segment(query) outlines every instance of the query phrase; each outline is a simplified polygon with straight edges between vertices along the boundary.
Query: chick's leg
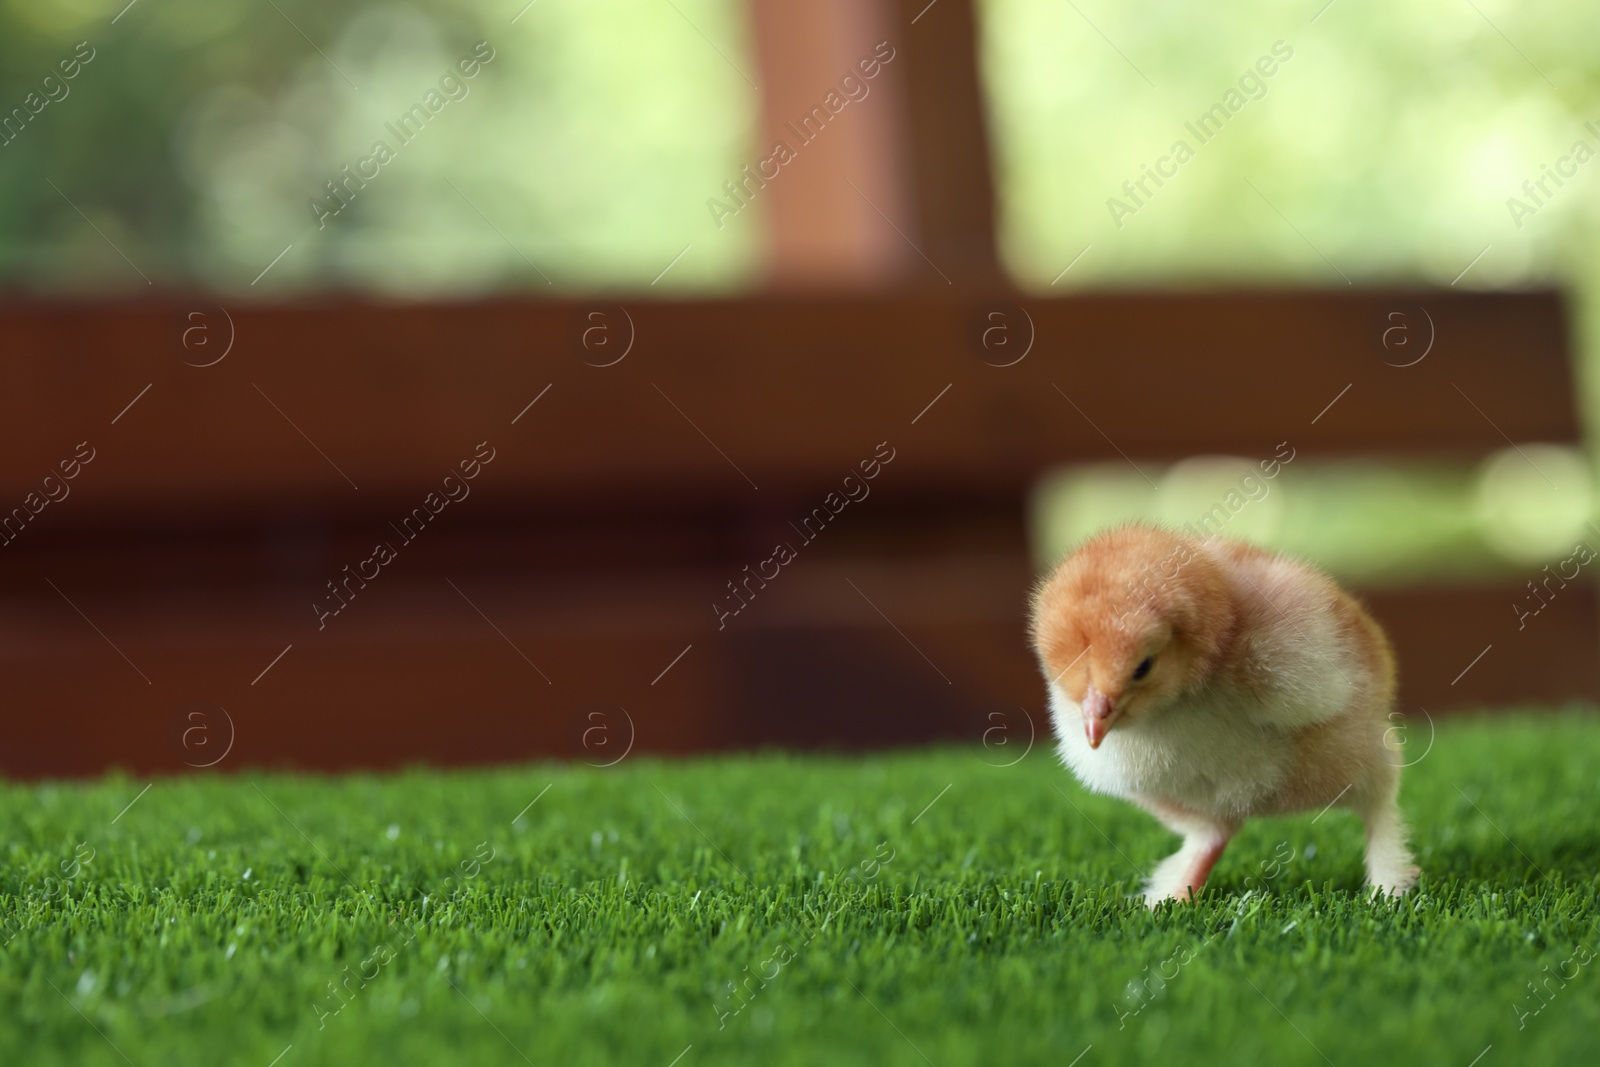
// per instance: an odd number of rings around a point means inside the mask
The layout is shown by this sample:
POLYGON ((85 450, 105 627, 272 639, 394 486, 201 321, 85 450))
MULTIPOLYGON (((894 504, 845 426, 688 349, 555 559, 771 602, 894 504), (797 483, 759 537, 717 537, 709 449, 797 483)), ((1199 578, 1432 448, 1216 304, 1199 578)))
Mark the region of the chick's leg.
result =
POLYGON ((1414 885, 1419 873, 1406 842, 1406 828, 1398 804, 1398 768, 1391 768, 1390 773, 1384 774, 1381 783, 1355 799, 1352 804, 1366 823, 1368 836, 1366 858, 1367 883, 1375 892, 1393 896, 1404 894, 1414 885))
POLYGON ((1160 862, 1151 874, 1143 894, 1146 903, 1152 907, 1164 899, 1189 900, 1203 886, 1215 864, 1238 827, 1200 814, 1180 806, 1152 798, 1140 798, 1139 803, 1153 814, 1166 826, 1183 837, 1183 843, 1178 851, 1160 862))

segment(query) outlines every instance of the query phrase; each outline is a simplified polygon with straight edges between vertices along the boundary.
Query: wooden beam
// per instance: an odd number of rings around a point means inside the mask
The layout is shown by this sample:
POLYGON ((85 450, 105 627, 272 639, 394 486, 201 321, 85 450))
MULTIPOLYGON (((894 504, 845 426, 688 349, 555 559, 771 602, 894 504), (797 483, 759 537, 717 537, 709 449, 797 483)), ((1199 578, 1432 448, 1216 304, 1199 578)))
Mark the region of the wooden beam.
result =
MULTIPOLYGON (((277 511, 286 499, 339 514, 407 504, 486 440, 500 451, 474 492, 503 507, 537 492, 579 499, 758 496, 754 487, 825 485, 885 439, 904 446, 900 490, 1019 493, 1040 471, 1062 462, 1218 452, 1255 455, 1286 439, 1303 454, 1488 453, 1514 441, 1578 441, 1564 312, 1556 294, 1368 293, 1105 294, 1047 301, 854 297, 615 305, 508 302, 382 308, 358 304, 230 308, 233 351, 210 368, 184 364, 185 306, 10 306, 0 310, 11 387, 0 397, 0 421, 11 460, 0 473, 0 499, 16 503, 84 439, 99 451, 62 513, 138 508, 277 511), (1431 336, 1427 358, 1403 367, 1421 348, 1387 351, 1381 341, 1403 307, 1418 345, 1431 336), (613 347, 584 348, 592 330, 608 330, 613 347)), ((227 325, 219 308, 208 313, 220 338, 227 325)))
MULTIPOLYGON (((715 625, 709 606, 744 562, 668 571, 561 571, 561 559, 543 559, 544 570, 507 570, 473 560, 471 537, 445 536, 363 591, 322 631, 306 610, 319 576, 288 573, 276 585, 186 586, 178 580, 140 592, 95 585, 90 575, 59 569, 46 572, 72 602, 40 580, 12 581, 0 635, 0 662, 11 712, 0 724, 0 773, 10 777, 95 774, 115 765, 136 773, 184 773, 220 758, 220 771, 259 766, 331 770, 561 758, 604 764, 627 753, 677 754, 775 745, 845 749, 952 740, 975 746, 1036 738, 1041 757, 1049 751, 1044 689, 1026 641, 1024 609, 1033 568, 1022 550, 933 552, 912 527, 886 525, 863 513, 858 529, 837 531, 848 541, 883 535, 900 547, 899 558, 818 544, 766 586, 725 629, 715 625)), ((1460 588, 1388 590, 1366 599, 1395 642, 1402 668, 1401 706, 1420 753, 1428 722, 1453 711, 1508 704, 1550 706, 1597 697, 1597 598, 1591 585, 1572 585, 1521 633, 1509 606, 1523 590, 1508 582, 1460 588)), ((120 563, 139 569, 149 553, 130 550, 120 563)))

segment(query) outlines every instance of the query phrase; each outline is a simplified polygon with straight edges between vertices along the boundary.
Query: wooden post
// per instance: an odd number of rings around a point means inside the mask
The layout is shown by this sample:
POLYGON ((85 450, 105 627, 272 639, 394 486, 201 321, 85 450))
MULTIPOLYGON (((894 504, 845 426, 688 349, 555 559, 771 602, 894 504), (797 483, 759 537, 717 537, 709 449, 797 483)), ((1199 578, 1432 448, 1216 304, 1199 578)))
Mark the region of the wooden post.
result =
POLYGON ((760 187, 749 183, 767 225, 769 284, 776 288, 840 289, 973 286, 989 289, 999 282, 994 246, 992 200, 983 106, 978 80, 970 0, 941 0, 933 7, 897 0, 750 0, 763 100, 757 159, 771 159, 780 143, 794 152, 791 161, 764 169, 777 175, 760 187))
POLYGON ((955 285, 989 288, 1003 284, 996 251, 994 217, 995 192, 991 175, 986 110, 977 61, 978 29, 972 0, 893 0, 900 34, 907 42, 906 90, 908 134, 921 249, 955 285))

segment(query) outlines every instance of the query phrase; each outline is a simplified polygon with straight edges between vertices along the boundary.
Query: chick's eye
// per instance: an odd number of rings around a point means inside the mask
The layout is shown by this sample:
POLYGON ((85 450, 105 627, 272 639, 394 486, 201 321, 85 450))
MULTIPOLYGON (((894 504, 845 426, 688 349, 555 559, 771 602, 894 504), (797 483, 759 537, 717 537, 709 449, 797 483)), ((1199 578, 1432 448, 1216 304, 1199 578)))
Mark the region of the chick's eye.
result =
POLYGON ((1132 675, 1133 681, 1141 680, 1149 674, 1153 664, 1153 657, 1145 657, 1135 668, 1132 675))

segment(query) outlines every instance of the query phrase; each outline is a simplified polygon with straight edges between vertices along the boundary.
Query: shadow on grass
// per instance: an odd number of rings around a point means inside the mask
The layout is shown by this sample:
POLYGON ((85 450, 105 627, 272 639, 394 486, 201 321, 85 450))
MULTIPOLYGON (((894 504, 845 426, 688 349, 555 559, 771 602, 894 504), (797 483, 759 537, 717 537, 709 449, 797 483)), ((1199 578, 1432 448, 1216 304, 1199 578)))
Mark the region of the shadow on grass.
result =
POLYGON ((1564 832, 1557 830, 1547 831, 1537 839, 1513 841, 1494 833, 1492 841, 1456 839, 1426 850, 1423 864, 1425 872, 1467 880, 1480 880, 1511 884, 1541 881, 1591 883, 1597 872, 1596 856, 1600 856, 1600 833, 1577 828, 1564 832))
MULTIPOLYGON (((1549 886, 1592 885, 1600 868, 1595 857, 1600 856, 1600 833, 1578 829, 1513 844, 1496 834, 1493 843, 1480 838, 1451 841, 1418 849, 1418 862, 1422 869, 1421 888, 1434 893, 1450 885, 1461 891, 1481 882, 1504 888, 1529 887, 1544 883, 1549 886)), ((1277 877, 1264 877, 1253 868, 1215 873, 1208 882, 1204 893, 1211 898, 1241 900, 1249 893, 1261 898, 1294 902, 1304 899, 1308 882, 1318 891, 1364 896, 1369 892, 1361 865, 1341 856, 1322 863, 1300 862, 1284 869, 1277 877)))

